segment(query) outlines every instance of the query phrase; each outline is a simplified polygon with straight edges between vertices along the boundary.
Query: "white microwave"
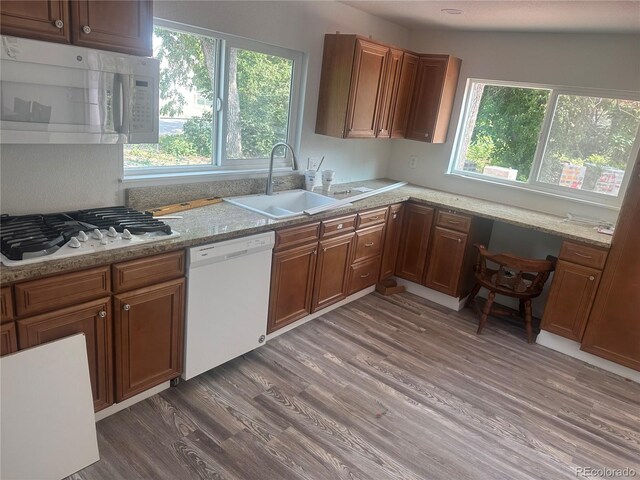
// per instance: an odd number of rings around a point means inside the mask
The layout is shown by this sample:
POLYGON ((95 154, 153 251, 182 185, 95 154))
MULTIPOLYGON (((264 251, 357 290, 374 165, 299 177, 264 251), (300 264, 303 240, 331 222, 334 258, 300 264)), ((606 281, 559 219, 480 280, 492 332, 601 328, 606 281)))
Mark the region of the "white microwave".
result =
POLYGON ((2 46, 0 62, 0 143, 39 144, 61 143, 75 144, 158 143, 159 62, 152 58, 147 58, 6 36, 2 36, 2 46))

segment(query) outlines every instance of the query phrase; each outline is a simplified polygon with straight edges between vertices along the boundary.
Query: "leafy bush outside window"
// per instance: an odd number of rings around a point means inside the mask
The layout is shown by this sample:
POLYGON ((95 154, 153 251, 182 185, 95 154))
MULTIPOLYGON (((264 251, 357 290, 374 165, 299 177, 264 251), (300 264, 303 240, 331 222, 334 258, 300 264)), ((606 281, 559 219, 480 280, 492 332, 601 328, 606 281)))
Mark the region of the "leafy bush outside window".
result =
MULTIPOLYGON (((295 138, 302 53, 194 29, 185 30, 163 21, 154 27, 154 55, 160 62, 160 127, 158 144, 124 145, 124 172, 131 174, 152 172, 260 168, 266 165, 272 145, 280 141, 292 142, 295 138)), ((280 165, 286 165, 282 159, 280 165)))
POLYGON ((623 92, 606 92, 574 88, 475 80, 469 80, 463 112, 449 172, 509 184, 514 184, 537 190, 556 192, 566 196, 595 200, 618 197, 623 186, 639 144, 640 98, 638 94, 623 92))

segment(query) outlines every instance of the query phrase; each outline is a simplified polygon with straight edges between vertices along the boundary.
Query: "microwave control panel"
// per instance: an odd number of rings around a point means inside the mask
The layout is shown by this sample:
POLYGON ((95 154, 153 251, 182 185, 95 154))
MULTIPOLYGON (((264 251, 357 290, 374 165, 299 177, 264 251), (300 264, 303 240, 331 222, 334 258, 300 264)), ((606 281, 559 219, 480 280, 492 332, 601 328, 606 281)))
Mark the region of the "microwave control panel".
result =
POLYGON ((153 116, 154 108, 153 79, 149 77, 132 76, 132 80, 130 133, 142 133, 153 132, 154 121, 153 116))

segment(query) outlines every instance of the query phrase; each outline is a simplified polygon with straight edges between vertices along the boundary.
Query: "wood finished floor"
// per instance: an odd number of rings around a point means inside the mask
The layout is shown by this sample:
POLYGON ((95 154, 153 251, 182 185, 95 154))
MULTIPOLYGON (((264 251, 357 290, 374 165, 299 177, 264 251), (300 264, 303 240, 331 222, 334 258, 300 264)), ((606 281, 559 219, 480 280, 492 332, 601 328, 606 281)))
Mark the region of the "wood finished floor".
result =
POLYGON ((539 345, 527 345, 524 330, 490 319, 481 337, 475 334, 477 320, 470 311, 454 313, 407 293, 386 298, 373 293, 268 342, 266 346, 97 423, 101 460, 69 478, 78 479, 446 479, 576 479, 576 467, 633 468, 640 477, 640 386, 539 345))

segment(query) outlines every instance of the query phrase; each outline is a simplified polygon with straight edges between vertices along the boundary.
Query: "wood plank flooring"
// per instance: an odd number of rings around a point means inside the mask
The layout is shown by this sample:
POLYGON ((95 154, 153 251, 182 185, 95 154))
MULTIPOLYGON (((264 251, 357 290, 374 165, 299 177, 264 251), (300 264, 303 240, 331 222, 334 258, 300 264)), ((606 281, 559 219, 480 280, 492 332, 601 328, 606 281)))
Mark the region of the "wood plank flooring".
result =
POLYGON ((524 330, 491 318, 481 336, 476 335, 477 320, 471 311, 452 312, 408 293, 389 297, 371 294, 268 342, 264 347, 114 415, 98 423, 100 461, 69 478, 76 479, 428 479, 575 479, 577 467, 633 468, 640 477, 640 386, 539 345, 527 345, 524 330))

